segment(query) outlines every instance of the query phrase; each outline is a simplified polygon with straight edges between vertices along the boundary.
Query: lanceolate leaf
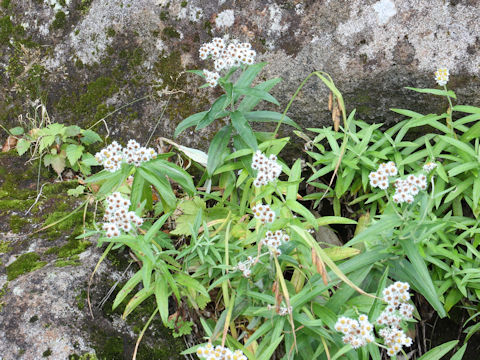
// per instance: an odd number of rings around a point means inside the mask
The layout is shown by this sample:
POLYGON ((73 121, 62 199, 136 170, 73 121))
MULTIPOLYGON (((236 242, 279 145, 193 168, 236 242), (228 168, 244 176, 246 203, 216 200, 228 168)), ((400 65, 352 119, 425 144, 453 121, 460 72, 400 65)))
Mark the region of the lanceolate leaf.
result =
POLYGON ((208 151, 207 173, 211 176, 217 168, 222 162, 222 158, 224 157, 225 151, 227 147, 229 142, 232 129, 232 125, 227 125, 222 128, 213 138, 208 151))
POLYGON ((208 112, 209 111, 204 111, 192 115, 188 117, 181 122, 180 123, 175 130, 174 135, 174 137, 178 137, 183 131, 190 127, 195 126, 199 123, 199 121, 205 117, 208 112))
POLYGON ((250 126, 241 112, 237 111, 231 113, 231 118, 233 127, 237 130, 238 134, 247 145, 255 151, 258 147, 257 141, 253 132, 250 126))

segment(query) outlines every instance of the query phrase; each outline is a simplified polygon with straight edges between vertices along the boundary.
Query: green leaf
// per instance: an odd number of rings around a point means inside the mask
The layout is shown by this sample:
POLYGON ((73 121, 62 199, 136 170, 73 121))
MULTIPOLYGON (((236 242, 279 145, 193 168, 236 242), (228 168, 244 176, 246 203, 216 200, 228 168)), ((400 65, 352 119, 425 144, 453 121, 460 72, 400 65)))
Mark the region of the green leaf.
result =
POLYGON ((234 87, 234 92, 238 93, 238 94, 251 96, 263 100, 270 102, 278 106, 280 105, 276 99, 270 94, 266 91, 260 89, 254 88, 240 88, 234 87))
POLYGON ((324 226, 332 224, 357 224, 357 221, 343 217, 329 216, 322 216, 324 217, 317 218, 316 221, 318 226, 324 226))
POLYGON ((290 200, 294 201, 298 198, 297 197, 299 186, 299 181, 301 177, 301 160, 299 159, 298 158, 292 166, 289 178, 288 179, 289 182, 292 182, 292 184, 287 186, 286 200, 290 200))
POLYGON ((355 248, 349 247, 343 247, 335 246, 333 247, 325 248, 324 251, 328 256, 328 257, 334 261, 338 261, 346 259, 354 256, 360 253, 360 250, 355 248))
POLYGON ((159 272, 155 272, 155 295, 157 306, 159 310, 162 321, 165 326, 168 321, 168 317, 169 313, 168 308, 168 300, 169 296, 168 285, 166 279, 159 272))
POLYGON ((314 228, 318 227, 316 220, 312 213, 305 207, 295 200, 287 200, 286 199, 285 204, 290 210, 299 214, 305 218, 314 228))
POLYGON ((390 110, 397 113, 408 117, 411 118, 421 117, 425 115, 409 110, 395 108, 391 108, 390 110))
POLYGON ((472 140, 480 137, 480 122, 477 122, 470 128, 461 136, 460 140, 464 142, 468 142, 472 140))
POLYGON ((138 306, 149 297, 154 293, 154 288, 153 284, 148 288, 144 288, 135 294, 135 295, 128 303, 122 316, 123 320, 124 319, 138 306))
POLYGON ((459 140, 444 135, 440 135, 439 138, 444 141, 457 148, 458 149, 467 153, 476 159, 476 155, 475 151, 472 146, 459 140))
POLYGON ((158 219, 155 222, 150 228, 144 236, 144 241, 149 242, 153 239, 156 234, 162 227, 171 214, 171 212, 169 212, 164 214, 158 219))
POLYGON ((153 185, 157 190, 160 197, 164 203, 164 205, 170 209, 175 209, 176 205, 176 197, 167 179, 163 176, 161 177, 150 171, 144 166, 147 164, 143 164, 141 167, 137 168, 137 172, 147 181, 153 185))
POLYGON ((148 259, 144 257, 141 270, 142 274, 142 279, 144 288, 149 288, 151 283, 152 272, 153 270, 153 266, 152 262, 148 259))
MULTIPOLYGON (((402 261, 398 262, 402 273, 404 281, 410 281, 425 298, 436 311, 441 318, 445 317, 446 315, 445 309, 439 299, 437 294, 429 272, 423 259, 420 255, 417 245, 410 239, 406 239, 401 242, 402 247, 410 262, 402 261)), ((397 272, 398 268, 395 269, 397 272)))
POLYGON ((480 109, 479 107, 464 105, 455 105, 452 110, 454 111, 458 111, 462 112, 469 113, 473 114, 480 113, 480 109))
POLYGON ((93 155, 87 152, 82 155, 82 157, 81 161, 83 165, 88 166, 97 166, 99 165, 97 161, 93 155))
POLYGON ((72 166, 80 159, 83 153, 84 148, 82 145, 69 144, 66 148, 66 155, 69 161, 72 166))
POLYGON ((190 127, 195 126, 207 115, 208 111, 204 111, 202 112, 196 113, 188 117, 182 121, 180 123, 175 130, 174 135, 175 139, 179 135, 185 130, 190 127))
POLYGON ((46 136, 45 136, 40 139, 39 150, 41 152, 45 149, 53 144, 55 140, 55 135, 48 135, 46 136))
POLYGON ((247 145, 255 151, 258 147, 257 141, 253 132, 250 126, 241 112, 237 111, 231 113, 231 118, 233 127, 237 130, 238 134, 247 145))
POLYGON ((247 67, 247 69, 240 75, 239 79, 235 82, 235 87, 239 87, 241 88, 250 86, 255 78, 266 65, 268 63, 264 62, 262 62, 247 67))
POLYGON ((446 90, 436 89, 424 89, 409 87, 404 87, 407 89, 421 93, 426 93, 441 96, 448 96, 454 99, 456 99, 456 97, 455 93, 451 90, 445 91, 446 90))
POLYGON ((118 293, 114 300, 112 307, 112 310, 115 310, 123 301, 128 294, 141 282, 142 278, 141 270, 140 270, 132 276, 118 293))
POLYGON ((232 129, 231 125, 224 126, 220 131, 219 130, 212 140, 208 150, 207 174, 211 177, 216 169, 222 162, 229 142, 232 129))
POLYGON ((277 112, 269 111, 253 111, 244 113, 246 120, 252 122, 273 122, 286 124, 301 130, 301 128, 292 120, 287 116, 277 112))
POLYGON ((75 125, 70 125, 72 126, 68 126, 65 130, 65 136, 68 137, 73 137, 79 135, 82 131, 82 130, 79 126, 75 125))
POLYGON ((199 70, 194 69, 190 70, 187 70, 184 72, 196 74, 197 75, 203 78, 205 78, 205 74, 204 74, 203 70, 199 70))
POLYGON ((433 349, 432 349, 419 358, 417 359, 420 360, 439 360, 457 345, 458 341, 459 340, 453 340, 438 346, 433 349))
POLYGON ((228 104, 227 101, 228 100, 227 95, 224 94, 219 97, 213 104, 210 110, 208 111, 207 115, 200 119, 195 129, 196 131, 200 130, 204 128, 210 124, 216 119, 220 117, 226 116, 227 114, 223 115, 223 111, 228 104), (218 116, 221 115, 223 116, 218 116))
MULTIPOLYGON (((245 96, 240 103, 237 108, 237 110, 243 112, 241 113, 245 113, 250 111, 262 100, 258 98, 250 96, 245 96)), ((279 78, 274 78, 261 83, 255 86, 254 88, 266 91, 270 91, 273 87, 281 81, 281 79, 279 78)))
POLYGON ((16 149, 19 155, 20 156, 21 156, 30 148, 31 142, 27 140, 23 139, 19 139, 16 145, 16 149))
POLYGON ((101 138, 95 131, 91 130, 83 130, 81 140, 82 143, 86 145, 90 145, 96 142, 102 142, 102 140, 101 138))
POLYGON ((68 195, 71 196, 77 197, 82 194, 83 194, 85 188, 86 187, 82 185, 78 185, 75 189, 69 189, 67 192, 68 195))
POLYGON ((19 136, 23 134, 24 132, 24 131, 23 127, 15 127, 9 130, 9 131, 11 135, 15 136, 19 136))
POLYGON ((65 157, 60 155, 54 155, 55 156, 52 156, 51 162, 50 164, 56 173, 60 176, 63 171, 64 171, 65 167, 65 157))
POLYGON ((449 359, 452 360, 462 360, 464 354, 466 350, 468 344, 466 343, 449 359))
POLYGON ((175 164, 162 159, 156 159, 147 163, 143 163, 141 167, 147 169, 151 172, 167 176, 179 184, 191 196, 195 194, 196 190, 195 186, 192 179, 192 176, 183 169, 175 164))

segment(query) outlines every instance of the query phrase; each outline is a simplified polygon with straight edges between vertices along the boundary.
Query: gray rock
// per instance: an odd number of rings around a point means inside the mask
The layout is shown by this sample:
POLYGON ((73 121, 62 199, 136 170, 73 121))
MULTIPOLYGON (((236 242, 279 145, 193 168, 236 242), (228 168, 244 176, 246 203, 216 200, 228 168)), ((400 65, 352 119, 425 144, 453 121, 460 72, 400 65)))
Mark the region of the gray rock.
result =
MULTIPOLYGON (((389 111, 389 107, 404 107, 425 112, 442 111, 447 107, 444 100, 405 91, 404 86, 435 87, 433 73, 437 66, 447 66, 452 72, 450 87, 456 90, 462 103, 480 104, 476 96, 479 85, 480 6, 477 1, 409 0, 301 1, 256 0, 247 2, 198 0, 181 1, 153 0, 69 0, 64 7, 56 0, 40 1, 11 2, 3 13, 11 17, 10 28, 1 33, 2 62, 6 70, 2 74, 2 85, 8 90, 0 97, 1 117, 11 125, 24 110, 26 102, 42 95, 46 98, 54 120, 91 125, 112 111, 145 96, 149 97, 125 107, 107 118, 110 136, 145 140, 159 120, 155 135, 171 137, 175 127, 185 116, 207 109, 210 101, 218 92, 213 89, 198 90, 199 80, 181 72, 187 68, 201 68, 208 65, 198 60, 198 47, 212 37, 226 34, 252 43, 259 54, 258 59, 270 62, 262 75, 266 78, 281 76, 284 80, 273 92, 284 107, 304 77, 314 70, 326 71, 331 75, 346 98, 348 110, 357 109, 358 117, 371 121, 392 122, 399 118, 389 111)), ((317 79, 312 79, 303 90, 291 110, 290 115, 304 127, 317 127, 331 124, 330 116, 326 108, 327 90, 317 79)), ((205 147, 205 141, 216 126, 194 135, 187 131, 180 141, 205 147)))

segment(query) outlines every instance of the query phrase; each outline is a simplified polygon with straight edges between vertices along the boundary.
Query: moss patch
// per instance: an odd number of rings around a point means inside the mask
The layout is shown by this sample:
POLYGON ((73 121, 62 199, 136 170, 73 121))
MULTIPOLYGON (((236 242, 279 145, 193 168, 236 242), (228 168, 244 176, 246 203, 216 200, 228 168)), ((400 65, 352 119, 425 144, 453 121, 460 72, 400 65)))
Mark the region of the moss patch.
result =
POLYGON ((52 355, 52 350, 49 348, 43 352, 42 355, 44 357, 50 357, 48 356, 52 355))
POLYGON ((165 40, 172 38, 180 39, 180 35, 181 34, 172 27, 165 27, 162 32, 163 38, 165 40))
POLYGON ((31 252, 22 255, 17 258, 13 263, 6 267, 7 276, 7 280, 11 281, 15 279, 21 275, 41 268, 48 263, 44 261, 39 261, 40 257, 37 253, 31 252))
POLYGON ((2 311, 5 303, 2 300, 3 296, 7 293, 8 289, 8 282, 3 285, 3 286, 0 290, 0 312, 2 311))
POLYGON ((0 241, 0 253, 7 253, 11 250, 10 243, 12 242, 6 241, 0 241))
POLYGON ((19 215, 12 215, 10 218, 10 228, 13 233, 19 233, 22 229, 24 226, 28 224, 28 220, 26 218, 18 216, 19 215))
POLYGON ((67 22, 66 15, 63 11, 59 11, 55 14, 55 18, 51 25, 51 28, 57 30, 55 29, 59 29, 64 28, 67 22))

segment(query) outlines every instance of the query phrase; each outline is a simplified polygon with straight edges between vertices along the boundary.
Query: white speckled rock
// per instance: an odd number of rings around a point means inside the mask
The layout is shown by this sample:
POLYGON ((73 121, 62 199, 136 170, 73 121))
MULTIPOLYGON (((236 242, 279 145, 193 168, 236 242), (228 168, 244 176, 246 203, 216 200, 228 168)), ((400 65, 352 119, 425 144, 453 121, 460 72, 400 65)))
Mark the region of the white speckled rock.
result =
MULTIPOLYGON (((10 45, 3 45, 5 51, 0 60, 7 66, 15 55, 25 64, 36 62, 45 68, 42 86, 52 112, 59 119, 91 124, 112 110, 149 94, 156 95, 133 104, 107 119, 112 136, 146 138, 166 105, 166 112, 157 129, 156 135, 171 136, 176 124, 191 113, 206 109, 216 90, 197 90, 199 83, 193 76, 182 74, 184 68, 200 68, 205 65, 197 57, 199 45, 215 36, 229 35, 251 42, 259 54, 258 59, 270 62, 263 77, 281 76, 285 81, 273 91, 284 106, 301 81, 313 70, 323 70, 331 74, 346 98, 348 109, 358 108, 357 115, 370 121, 396 121, 396 116, 387 109, 391 107, 407 107, 426 112, 445 110, 445 104, 441 99, 418 95, 405 90, 404 86, 435 87, 433 73, 437 66, 447 66, 452 74, 450 86, 458 93, 460 102, 478 104, 480 53, 480 2, 473 0, 404 0, 302 1, 258 0, 243 2, 228 0, 196 0, 180 1, 152 0, 72 1, 62 8, 31 0, 11 3, 10 8, 2 11, 12 16, 12 24, 23 24, 28 34, 21 36, 10 36, 10 45), (13 44, 28 36, 40 45, 36 57, 33 51, 15 52, 13 44), (87 100, 93 82, 98 78, 109 79, 109 89, 93 94, 94 101, 87 100), (65 22, 54 22, 59 11, 65 11, 65 22), (166 104, 171 89, 178 90, 166 104), (80 101, 80 108, 72 111, 80 101)), ((304 88, 290 115, 304 126, 320 126, 331 124, 326 109, 326 90, 314 80, 304 88)), ((13 105, 32 94, 28 89, 14 99, 0 95, 0 104, 7 108, 0 114, 12 122, 19 109, 13 105)), ((13 84, 23 75, 14 76, 8 71, 3 74, 5 86, 10 89, 9 94, 20 94, 13 84)), ((206 143, 202 140, 212 132, 208 129, 194 137, 187 134, 181 140, 187 143, 206 143)))

